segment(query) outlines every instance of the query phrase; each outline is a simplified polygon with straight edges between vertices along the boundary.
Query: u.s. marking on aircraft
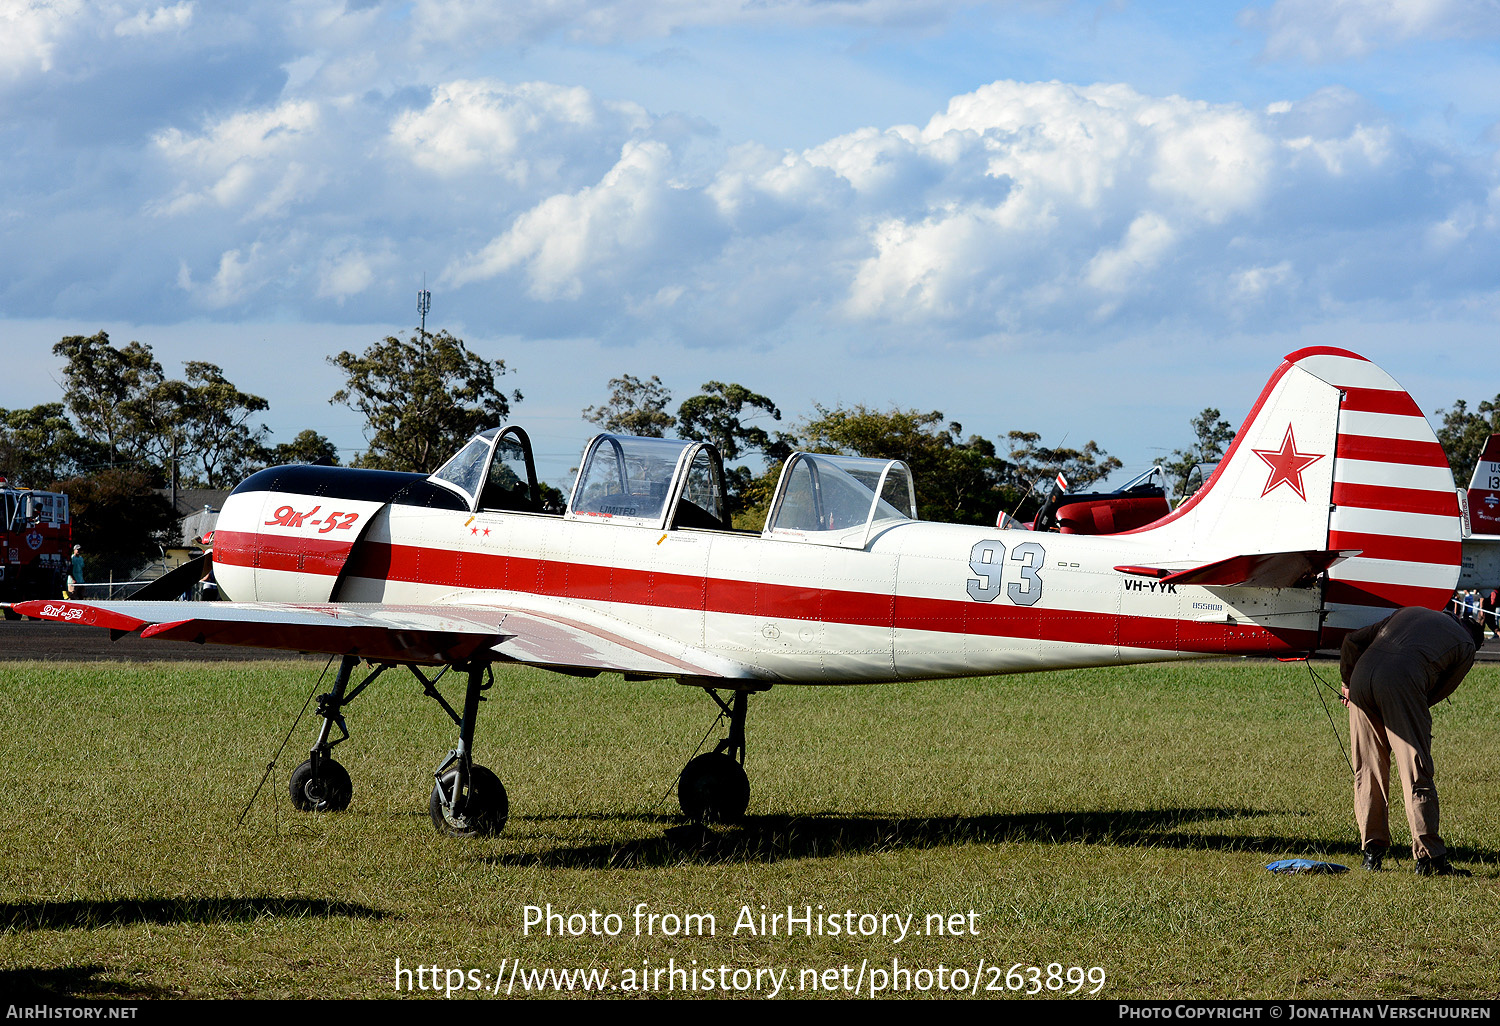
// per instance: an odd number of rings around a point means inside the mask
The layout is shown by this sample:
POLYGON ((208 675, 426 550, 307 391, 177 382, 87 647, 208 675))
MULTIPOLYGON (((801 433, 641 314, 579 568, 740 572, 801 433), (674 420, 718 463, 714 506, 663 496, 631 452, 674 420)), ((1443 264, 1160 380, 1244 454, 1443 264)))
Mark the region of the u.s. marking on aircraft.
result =
POLYGON ((1293 353, 1277 368, 1208 484, 1176 510, 1150 525, 1114 535, 1087 535, 938 524, 916 520, 915 486, 902 462, 800 453, 786 462, 763 532, 731 529, 719 456, 710 444, 604 434, 588 442, 566 512, 543 512, 527 435, 516 426, 482 432, 432 476, 310 466, 272 467, 249 478, 225 501, 211 559, 225 603, 36 601, 16 606, 25 614, 172 639, 330 653, 343 657, 333 690, 318 702, 322 723, 309 758, 292 775, 292 798, 301 809, 340 809, 349 803, 353 785, 330 751, 348 737, 342 712, 375 677, 393 666, 408 666, 458 726, 459 742, 437 769, 429 811, 438 830, 461 835, 498 833, 509 803, 498 776, 474 761, 474 726, 494 662, 518 662, 579 676, 619 671, 626 681, 667 677, 704 690, 730 718, 726 738, 683 768, 679 801, 690 817, 730 819, 746 811, 750 788, 744 769, 747 695, 781 685, 876 683, 1242 654, 1297 654, 1337 644, 1345 634, 1403 605, 1444 606, 1459 575, 1462 525, 1454 484, 1442 449, 1412 398, 1375 364, 1342 349, 1312 348, 1293 353), (464 670, 468 682, 461 711, 443 700, 424 667, 464 670))

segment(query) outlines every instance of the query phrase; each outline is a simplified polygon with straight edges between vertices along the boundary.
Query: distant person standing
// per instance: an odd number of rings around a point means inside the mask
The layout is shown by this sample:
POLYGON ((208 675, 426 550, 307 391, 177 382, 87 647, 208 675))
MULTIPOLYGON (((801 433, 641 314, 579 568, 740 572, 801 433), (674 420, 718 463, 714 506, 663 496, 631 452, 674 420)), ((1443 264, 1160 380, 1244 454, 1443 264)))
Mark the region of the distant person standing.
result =
POLYGON ((211 560, 207 563, 207 568, 199 583, 200 601, 217 601, 219 597, 219 591, 211 560))
POLYGON ((1469 876, 1468 871, 1451 866, 1439 830, 1439 810, 1431 751, 1431 706, 1449 696, 1470 671, 1484 630, 1473 620, 1461 621, 1449 614, 1419 607, 1401 608, 1384 620, 1351 633, 1342 644, 1341 659, 1342 694, 1350 714, 1351 753, 1355 780, 1355 817, 1360 830, 1364 869, 1379 870, 1390 841, 1388 812, 1389 762, 1394 754, 1403 788, 1417 875, 1469 876))
POLYGON ((75 544, 73 548, 65 595, 64 597, 71 599, 78 597, 81 585, 85 584, 84 577, 84 560, 81 549, 81 545, 75 544))

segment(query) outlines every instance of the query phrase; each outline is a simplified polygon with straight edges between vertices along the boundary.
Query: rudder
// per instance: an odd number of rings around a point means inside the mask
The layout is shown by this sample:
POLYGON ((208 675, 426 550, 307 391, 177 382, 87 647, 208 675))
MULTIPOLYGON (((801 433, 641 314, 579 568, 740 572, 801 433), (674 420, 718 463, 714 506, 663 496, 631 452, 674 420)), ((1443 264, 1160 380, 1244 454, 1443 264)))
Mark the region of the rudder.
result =
POLYGON ((1457 493, 1445 453, 1416 402, 1391 376, 1372 362, 1344 350, 1317 347, 1292 354, 1287 359, 1340 389, 1341 397, 1331 499, 1328 549, 1358 549, 1361 553, 1329 569, 1322 644, 1337 645, 1347 632, 1383 618, 1401 605, 1444 609, 1457 582, 1462 560, 1462 530, 1457 493))

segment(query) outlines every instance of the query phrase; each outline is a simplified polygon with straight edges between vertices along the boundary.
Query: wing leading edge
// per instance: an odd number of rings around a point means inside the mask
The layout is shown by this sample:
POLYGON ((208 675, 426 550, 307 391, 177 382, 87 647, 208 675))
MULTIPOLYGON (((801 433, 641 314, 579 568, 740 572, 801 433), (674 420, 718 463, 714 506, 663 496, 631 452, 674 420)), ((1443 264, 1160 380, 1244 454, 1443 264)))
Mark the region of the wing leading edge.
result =
POLYGON ((752 677, 747 668, 625 628, 585 621, 579 616, 495 606, 420 606, 353 603, 303 605, 299 604, 154 601, 80 602, 61 600, 38 600, 15 604, 16 611, 26 616, 111 629, 117 635, 136 632, 148 638, 356 656, 376 661, 439 665, 488 658, 585 673, 611 671, 647 677, 752 677))

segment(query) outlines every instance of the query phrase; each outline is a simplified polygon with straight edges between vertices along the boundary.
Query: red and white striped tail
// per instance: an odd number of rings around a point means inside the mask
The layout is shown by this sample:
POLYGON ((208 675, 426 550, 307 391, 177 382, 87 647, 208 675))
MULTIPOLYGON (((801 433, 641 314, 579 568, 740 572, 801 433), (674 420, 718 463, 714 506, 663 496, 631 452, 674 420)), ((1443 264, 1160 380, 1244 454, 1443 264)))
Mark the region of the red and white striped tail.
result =
POLYGON ((1500 535, 1500 432, 1490 436, 1476 465, 1467 490, 1468 515, 1472 534, 1476 536, 1491 536, 1500 535))
POLYGON ((1456 585, 1462 561, 1462 528, 1456 490, 1444 451, 1417 404, 1396 381, 1375 364, 1350 352, 1329 348, 1310 348, 1288 355, 1287 362, 1340 389, 1327 549, 1361 551, 1329 570, 1325 598, 1324 645, 1338 644, 1344 633, 1385 617, 1392 608, 1406 606, 1445 607, 1456 585))
POLYGON ((1457 494, 1444 452, 1416 403, 1388 374, 1366 359, 1344 350, 1318 347, 1291 353, 1272 375, 1208 483, 1167 517, 1132 533, 1150 539, 1162 567, 1180 570, 1257 556, 1302 556, 1316 564, 1333 552, 1358 552, 1328 568, 1322 601, 1321 647, 1337 646, 1347 632, 1384 618, 1394 608, 1412 605, 1443 609, 1456 586, 1462 561, 1462 527, 1457 494))

